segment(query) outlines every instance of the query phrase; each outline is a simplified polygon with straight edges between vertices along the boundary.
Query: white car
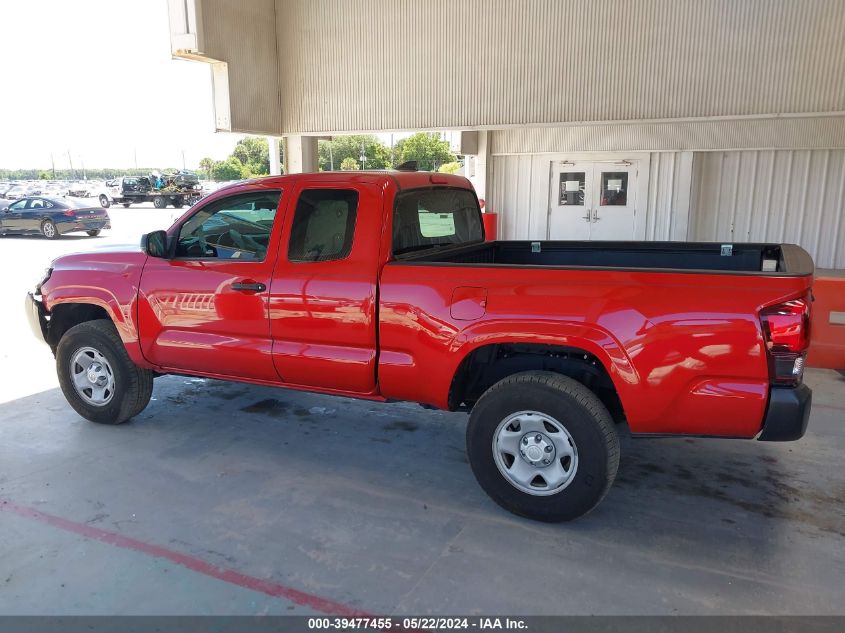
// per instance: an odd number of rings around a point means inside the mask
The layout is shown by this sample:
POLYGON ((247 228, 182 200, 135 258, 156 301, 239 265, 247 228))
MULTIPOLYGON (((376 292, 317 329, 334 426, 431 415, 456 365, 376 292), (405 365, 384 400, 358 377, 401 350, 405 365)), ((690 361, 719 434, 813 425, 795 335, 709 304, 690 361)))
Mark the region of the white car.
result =
POLYGON ((27 195, 27 186, 17 185, 5 192, 5 198, 10 200, 14 200, 28 196, 27 195))

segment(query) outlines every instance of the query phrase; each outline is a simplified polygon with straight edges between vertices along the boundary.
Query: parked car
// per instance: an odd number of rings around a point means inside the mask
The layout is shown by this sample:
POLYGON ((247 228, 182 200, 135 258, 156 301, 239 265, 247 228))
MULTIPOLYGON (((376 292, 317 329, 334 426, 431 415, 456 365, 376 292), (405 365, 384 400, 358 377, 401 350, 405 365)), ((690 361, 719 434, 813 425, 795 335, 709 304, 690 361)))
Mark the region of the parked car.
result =
MULTIPOLYGON (((794 441, 805 433, 812 393, 801 381, 809 333, 813 263, 807 252, 794 245, 655 242, 604 242, 486 241, 478 200, 468 180, 460 176, 411 172, 335 172, 271 177, 223 188, 203 200, 167 230, 146 234, 139 249, 59 257, 28 299, 29 322, 55 353, 60 386, 71 407, 90 421, 117 425, 137 415, 150 400, 154 376, 171 373, 211 377, 368 399, 417 401, 427 407, 471 412, 466 432, 468 461, 481 486, 496 502, 516 514, 547 521, 569 520, 590 511, 603 497, 616 476, 620 450, 615 422, 626 421, 633 434, 644 436, 698 436, 794 441)), ((316 466, 327 456, 307 453, 316 466)), ((672 450, 696 450, 683 443, 672 450)))
POLYGON ((23 185, 15 185, 6 191, 4 195, 5 199, 13 200, 21 198, 26 197, 27 193, 28 187, 23 185))
POLYGON ((52 240, 64 234, 76 232, 85 232, 90 236, 98 236, 103 229, 110 229, 110 219, 106 211, 98 206, 91 206, 83 201, 71 198, 39 197, 30 197, 17 200, 0 212, 0 235, 11 234, 40 234, 52 240))

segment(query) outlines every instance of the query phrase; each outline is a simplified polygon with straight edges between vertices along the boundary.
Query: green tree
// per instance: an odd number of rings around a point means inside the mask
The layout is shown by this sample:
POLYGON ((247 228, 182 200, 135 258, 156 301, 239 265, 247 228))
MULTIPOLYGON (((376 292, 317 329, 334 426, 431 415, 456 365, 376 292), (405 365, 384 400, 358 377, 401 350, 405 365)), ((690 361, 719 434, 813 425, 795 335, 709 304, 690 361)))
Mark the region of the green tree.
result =
POLYGON ((262 137, 247 137, 238 141, 231 155, 247 168, 249 175, 259 176, 262 175, 269 175, 270 171, 269 147, 267 139, 262 137))
POLYGON ((461 164, 456 161, 442 164, 438 169, 439 172, 444 173, 454 174, 458 172, 461 168, 461 164))
POLYGON ((38 176, 39 180, 48 180, 50 179, 50 175, 49 173, 45 171, 41 171, 38 176))
POLYGON ((420 132, 398 142, 395 147, 396 161, 397 165, 408 161, 416 161, 419 170, 437 170, 442 164, 456 161, 456 157, 451 151, 448 141, 441 139, 440 134, 420 132))
POLYGON ((347 157, 342 160, 340 165, 340 169, 344 171, 359 170, 360 166, 358 162, 355 158, 351 157, 347 157))
POLYGON ((247 176, 248 169, 244 167, 240 160, 233 156, 223 161, 216 162, 211 169, 211 176, 213 180, 218 181, 239 180, 247 176))
POLYGON ((215 162, 211 157, 206 157, 200 160, 199 165, 201 171, 205 172, 206 178, 211 178, 211 172, 214 166, 215 162))
POLYGON ((373 135, 349 135, 347 136, 336 136, 330 141, 319 141, 318 150, 319 169, 323 171, 343 169, 342 165, 346 159, 350 158, 358 163, 359 168, 361 168, 361 154, 363 149, 365 160, 364 169, 385 169, 391 166, 390 161, 390 150, 373 135))

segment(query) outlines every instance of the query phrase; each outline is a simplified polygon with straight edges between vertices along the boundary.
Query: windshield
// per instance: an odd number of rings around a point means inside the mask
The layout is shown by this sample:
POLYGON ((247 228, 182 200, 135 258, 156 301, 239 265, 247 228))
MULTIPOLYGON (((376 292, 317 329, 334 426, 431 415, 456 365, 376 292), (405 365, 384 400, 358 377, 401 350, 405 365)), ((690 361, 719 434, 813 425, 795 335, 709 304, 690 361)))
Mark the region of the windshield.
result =
POLYGON ((473 192, 467 189, 447 188, 435 188, 405 191, 397 196, 393 218, 393 251, 394 255, 440 246, 478 242, 483 241, 483 228, 477 199, 473 192))

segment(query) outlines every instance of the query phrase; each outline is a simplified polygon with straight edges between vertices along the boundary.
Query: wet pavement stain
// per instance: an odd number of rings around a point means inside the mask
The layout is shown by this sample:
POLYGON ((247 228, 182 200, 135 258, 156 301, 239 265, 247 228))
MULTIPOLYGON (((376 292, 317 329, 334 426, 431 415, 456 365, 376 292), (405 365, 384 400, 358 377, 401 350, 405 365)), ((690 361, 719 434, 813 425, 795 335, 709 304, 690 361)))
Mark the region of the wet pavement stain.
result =
MULTIPOLYGON (((714 464, 694 463, 684 466, 678 465, 665 469, 650 462, 631 458, 630 453, 627 459, 623 458, 616 481, 619 485, 632 489, 665 490, 675 494, 721 502, 739 510, 767 518, 792 520, 819 531, 845 536, 845 486, 837 486, 823 490, 802 485, 801 478, 781 466, 777 459, 764 455, 759 456, 752 462, 734 459, 726 459, 714 464)), ((737 523, 732 519, 721 519, 725 523, 737 523)))
POLYGON ((274 417, 278 417, 287 413, 290 405, 283 401, 273 398, 269 398, 257 402, 242 408, 241 411, 248 413, 261 413, 270 415, 274 417))
POLYGON ((399 420, 390 423, 383 426, 383 430, 391 431, 392 430, 400 430, 410 432, 414 432, 419 429, 419 425, 413 422, 399 420))

